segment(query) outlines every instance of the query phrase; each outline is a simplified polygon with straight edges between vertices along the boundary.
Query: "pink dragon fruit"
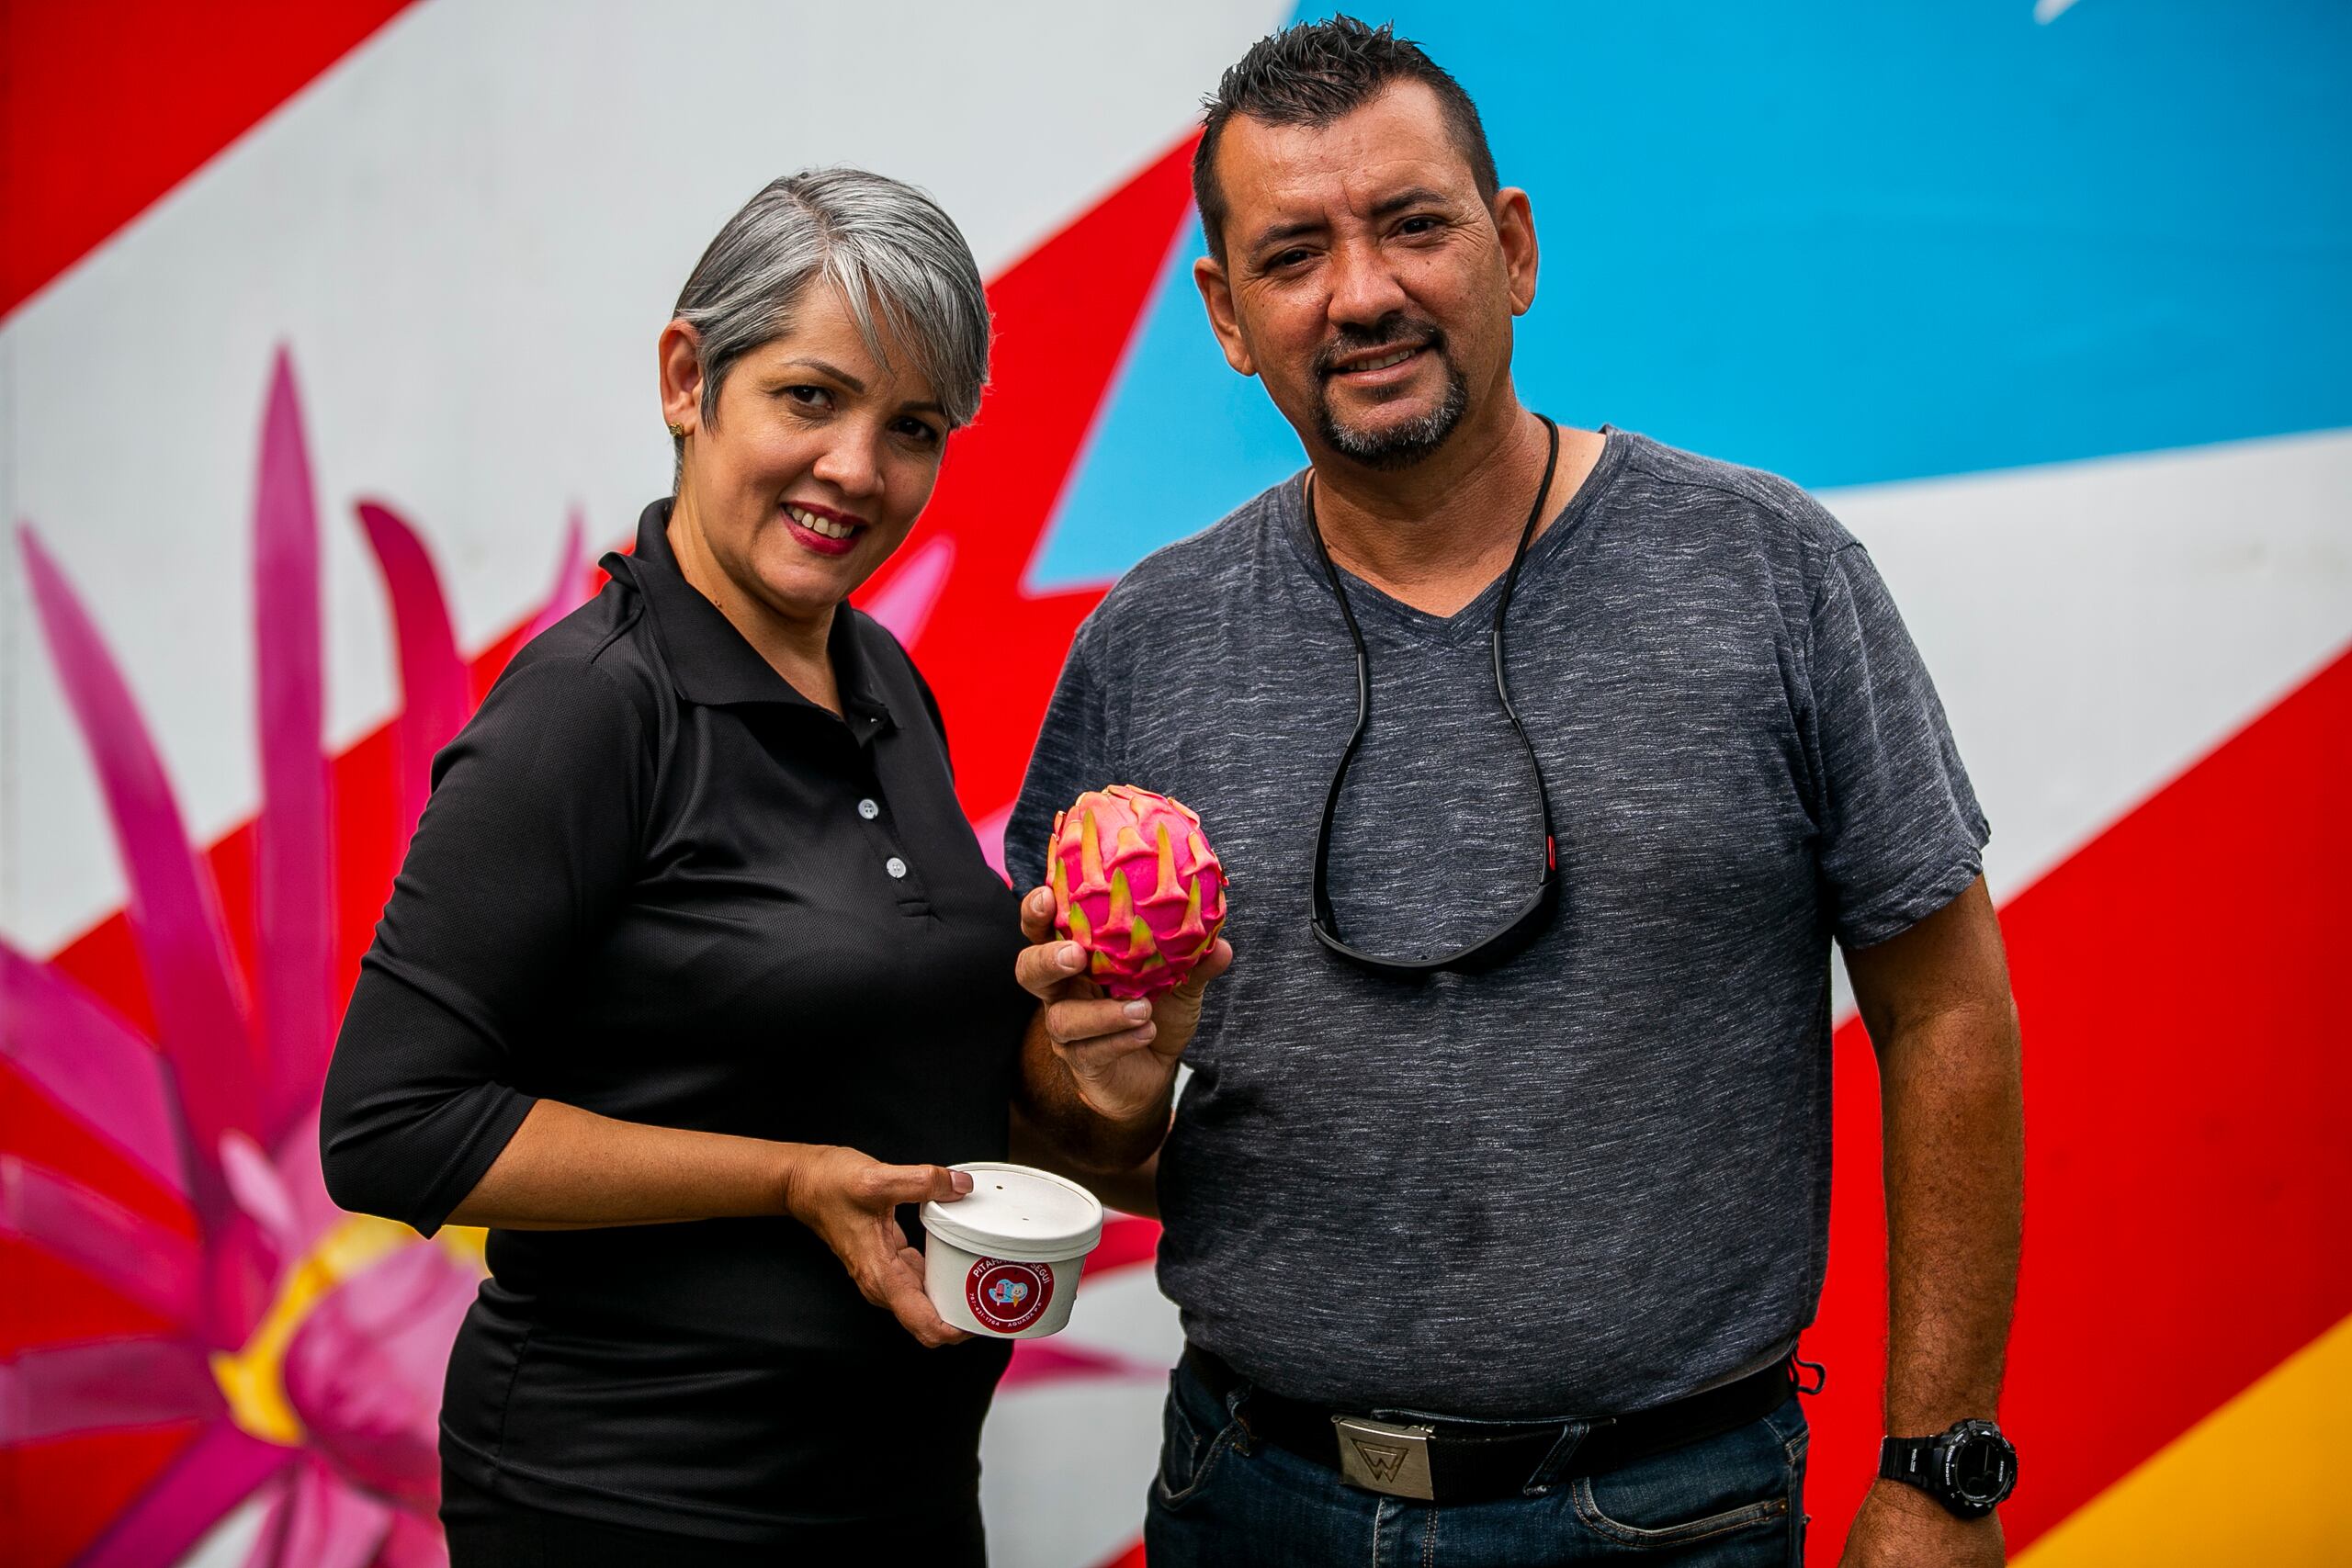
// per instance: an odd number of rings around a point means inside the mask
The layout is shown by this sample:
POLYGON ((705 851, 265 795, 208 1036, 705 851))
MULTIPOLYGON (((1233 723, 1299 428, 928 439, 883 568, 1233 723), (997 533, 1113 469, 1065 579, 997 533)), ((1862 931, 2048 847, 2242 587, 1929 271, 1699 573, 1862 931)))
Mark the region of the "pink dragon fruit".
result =
POLYGON ((1056 931, 1091 953, 1090 975, 1111 995, 1124 999, 1148 996, 1180 984, 1212 949, 1226 915, 1226 875, 1204 838, 1197 814, 1170 797, 1124 784, 1083 795, 1055 820, 1047 861, 1047 882, 1056 900, 1056 931))

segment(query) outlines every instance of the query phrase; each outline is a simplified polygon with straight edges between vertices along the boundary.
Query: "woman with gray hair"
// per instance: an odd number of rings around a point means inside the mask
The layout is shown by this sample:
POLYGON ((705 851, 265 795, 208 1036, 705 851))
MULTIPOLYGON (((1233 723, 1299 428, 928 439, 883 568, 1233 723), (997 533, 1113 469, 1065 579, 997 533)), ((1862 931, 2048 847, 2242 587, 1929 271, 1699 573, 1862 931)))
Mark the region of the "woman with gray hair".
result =
POLYGON ((443 1516, 456 1568, 470 1564, 984 1561, 977 1494, 978 1429, 1009 1348, 953 1331, 929 1303, 899 1207, 969 1190, 955 1163, 1003 1157, 1021 1037, 1035 1008, 1012 979, 1018 910, 957 807, 937 705, 897 640, 845 600, 907 537, 933 491, 950 433, 975 415, 989 362, 989 316, 980 277, 959 231, 928 197, 880 175, 836 168, 775 181, 728 221, 695 267, 659 342, 660 394, 675 454, 675 494, 650 506, 599 596, 525 648, 435 767, 435 787, 354 994, 328 1082, 321 1140, 336 1201, 415 1225, 485 1225, 490 1273, 452 1348, 442 1421, 443 1516))

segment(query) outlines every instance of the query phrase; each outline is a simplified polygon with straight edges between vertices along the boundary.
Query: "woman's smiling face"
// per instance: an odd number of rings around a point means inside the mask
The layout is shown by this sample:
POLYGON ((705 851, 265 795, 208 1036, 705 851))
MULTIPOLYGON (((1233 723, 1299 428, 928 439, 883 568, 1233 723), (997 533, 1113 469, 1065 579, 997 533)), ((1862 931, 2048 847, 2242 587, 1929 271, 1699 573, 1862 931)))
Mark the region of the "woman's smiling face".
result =
POLYGON ((888 367, 878 361, 838 291, 820 279, 795 303, 791 330, 742 355, 727 372, 714 419, 700 419, 701 377, 691 328, 674 322, 662 337, 663 389, 669 417, 687 428, 679 489, 681 519, 699 533, 701 550, 725 576, 728 587, 789 622, 818 626, 904 541, 933 491, 950 424, 935 390, 885 329, 888 367))

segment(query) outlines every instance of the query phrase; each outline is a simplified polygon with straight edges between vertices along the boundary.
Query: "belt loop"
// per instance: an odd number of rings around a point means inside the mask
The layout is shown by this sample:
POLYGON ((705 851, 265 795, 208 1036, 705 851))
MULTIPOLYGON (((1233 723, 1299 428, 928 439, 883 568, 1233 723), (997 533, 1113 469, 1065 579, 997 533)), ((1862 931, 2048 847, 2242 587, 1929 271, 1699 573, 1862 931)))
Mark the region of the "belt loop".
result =
POLYGON ((1243 1379, 1235 1383, 1226 1393, 1225 1400, 1229 1423, 1239 1430, 1234 1447, 1243 1457, 1252 1454, 1255 1434, 1250 1425, 1245 1407, 1256 1386, 1247 1380, 1243 1379))
POLYGON ((1523 1496, 1535 1497, 1545 1495, 1556 1482, 1558 1476, 1595 1426, 1606 1423, 1606 1417, 1599 1421, 1572 1421, 1565 1425, 1560 1436, 1540 1461, 1521 1489, 1523 1496))

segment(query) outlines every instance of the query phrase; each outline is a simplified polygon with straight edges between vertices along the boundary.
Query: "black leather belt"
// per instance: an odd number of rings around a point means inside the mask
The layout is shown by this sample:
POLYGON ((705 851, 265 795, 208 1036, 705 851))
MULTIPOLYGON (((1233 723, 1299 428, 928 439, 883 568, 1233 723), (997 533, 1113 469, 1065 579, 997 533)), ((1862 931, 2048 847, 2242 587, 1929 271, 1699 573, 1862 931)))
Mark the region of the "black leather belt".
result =
POLYGON ((1248 1389, 1238 1414, 1249 1435, 1340 1472, 1349 1483, 1390 1495, 1447 1503, 1486 1500, 1520 1493, 1577 1424, 1589 1427, 1548 1479, 1555 1483, 1600 1473, 1745 1426, 1778 1409, 1796 1386, 1784 1362, 1649 1410, 1580 1423, 1518 1424, 1380 1421, 1291 1400, 1250 1384, 1220 1359, 1188 1344, 1182 1363, 1221 1403, 1237 1389, 1248 1389))

